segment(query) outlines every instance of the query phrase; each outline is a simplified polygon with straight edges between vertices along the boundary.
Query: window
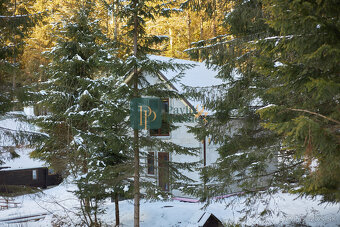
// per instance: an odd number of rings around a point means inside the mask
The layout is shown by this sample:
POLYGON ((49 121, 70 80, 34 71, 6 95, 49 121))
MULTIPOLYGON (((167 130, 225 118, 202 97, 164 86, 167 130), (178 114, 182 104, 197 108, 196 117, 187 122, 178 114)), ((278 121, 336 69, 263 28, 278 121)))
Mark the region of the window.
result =
POLYGON ((147 159, 147 173, 150 174, 154 174, 154 152, 148 152, 147 159))
POLYGON ((37 170, 32 170, 32 178, 33 180, 37 180, 37 170))
POLYGON ((48 175, 54 175, 55 173, 54 169, 50 168, 48 170, 48 175))
POLYGON ((162 101, 162 125, 160 129, 150 129, 150 135, 153 136, 169 136, 170 134, 170 129, 168 120, 169 108, 169 99, 165 99, 163 100, 162 101))

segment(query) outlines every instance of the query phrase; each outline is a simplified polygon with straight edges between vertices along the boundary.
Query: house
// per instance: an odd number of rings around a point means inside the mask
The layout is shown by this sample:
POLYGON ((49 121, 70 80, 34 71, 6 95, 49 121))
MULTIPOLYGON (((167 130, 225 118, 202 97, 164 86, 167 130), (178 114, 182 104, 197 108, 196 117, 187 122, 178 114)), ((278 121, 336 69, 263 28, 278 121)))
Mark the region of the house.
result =
MULTIPOLYGON (((153 180, 157 185, 165 191, 169 191, 176 196, 187 196, 179 191, 172 188, 169 182, 169 171, 166 166, 166 161, 179 162, 200 162, 202 167, 214 163, 219 156, 217 150, 218 145, 206 140, 200 141, 195 138, 194 134, 188 132, 188 126, 195 126, 198 120, 194 118, 194 112, 201 112, 204 117, 205 111, 201 103, 186 99, 169 98, 162 100, 162 111, 172 114, 191 113, 193 116, 191 120, 187 122, 174 124, 179 127, 173 131, 169 131, 167 127, 162 127, 159 129, 149 129, 149 135, 186 147, 190 147, 199 148, 199 153, 198 157, 185 155, 173 154, 157 150, 147 150, 147 156, 140 160, 147 167, 146 172, 141 176, 153 180)), ((159 72, 157 76, 148 75, 144 75, 149 84, 153 85, 162 81, 168 83, 168 89, 181 93, 184 90, 182 85, 194 87, 204 87, 218 85, 222 83, 221 79, 215 78, 216 72, 207 68, 204 63, 190 61, 177 59, 172 59, 174 63, 194 64, 194 67, 183 72, 184 74, 180 81, 174 83, 170 83, 171 79, 179 73, 178 71, 159 72)), ((201 178, 198 170, 194 172, 184 172, 182 173, 199 183, 201 178)), ((170 58, 158 56, 150 56, 152 60, 170 61, 170 58)), ((133 75, 132 74, 124 81, 128 84, 133 75)))
POLYGON ((8 191, 5 186, 11 185, 11 186, 15 185, 35 187, 46 188, 52 185, 57 185, 61 183, 62 179, 60 175, 55 173, 51 171, 46 167, 27 168, 23 169, 15 169, 0 167, 0 191, 8 191))
POLYGON ((33 108, 29 107, 22 111, 10 112, 0 120, 0 149, 1 153, 0 160, 0 191, 7 191, 7 185, 21 185, 25 186, 46 188, 47 186, 60 184, 62 180, 61 176, 46 167, 44 162, 30 158, 29 155, 32 149, 28 147, 32 138, 35 136, 39 136, 39 132, 36 127, 21 120, 22 117, 28 116, 33 114, 33 108))

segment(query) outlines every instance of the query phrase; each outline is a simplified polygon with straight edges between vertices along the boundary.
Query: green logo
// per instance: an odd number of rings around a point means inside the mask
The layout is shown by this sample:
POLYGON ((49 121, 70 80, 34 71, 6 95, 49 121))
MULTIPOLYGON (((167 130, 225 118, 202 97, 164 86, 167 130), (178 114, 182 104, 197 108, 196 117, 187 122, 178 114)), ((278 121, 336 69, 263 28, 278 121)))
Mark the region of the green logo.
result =
POLYGON ((135 98, 131 100, 130 105, 130 123, 132 128, 135 129, 157 129, 161 128, 162 121, 161 110, 162 103, 160 99, 158 98, 135 98))

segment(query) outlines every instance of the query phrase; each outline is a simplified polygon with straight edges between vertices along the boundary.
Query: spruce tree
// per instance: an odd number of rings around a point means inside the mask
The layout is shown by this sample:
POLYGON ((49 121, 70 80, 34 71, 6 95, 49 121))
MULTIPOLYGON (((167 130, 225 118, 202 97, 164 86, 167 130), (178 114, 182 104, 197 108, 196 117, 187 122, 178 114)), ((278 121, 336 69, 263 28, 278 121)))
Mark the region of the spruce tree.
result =
MULTIPOLYGON (((25 116, 22 114, 8 112, 14 109, 18 110, 22 109, 21 91, 21 87, 24 83, 25 78, 19 75, 23 73, 22 55, 24 48, 26 45, 25 40, 31 32, 32 28, 41 17, 43 13, 30 14, 27 10, 30 5, 26 2, 19 3, 8 0, 1 0, 0 3, 0 82, 0 120, 8 119, 9 121, 13 120, 23 121, 25 116)), ((15 130, 9 129, 0 125, 0 138, 1 142, 0 149, 0 163, 2 163, 4 159, 17 157, 18 155, 15 151, 15 147, 29 144, 29 141, 41 136, 37 133, 29 132, 17 129, 15 130)))
POLYGON ((338 133, 339 123, 339 67, 337 63, 339 58, 339 29, 337 25, 339 12, 333 1, 316 2, 302 1, 252 1, 234 1, 233 10, 226 13, 225 25, 229 27, 229 33, 196 44, 195 48, 189 49, 188 52, 195 54, 200 51, 201 57, 209 66, 218 70, 218 76, 226 82, 218 87, 201 89, 187 88, 188 93, 205 103, 206 108, 215 111, 208 124, 191 129, 200 137, 209 136, 220 145, 219 152, 221 157, 214 166, 206 168, 202 175, 208 179, 208 189, 202 192, 203 198, 238 191, 248 192, 260 195, 263 190, 268 194, 278 189, 291 190, 298 186, 302 186, 298 192, 311 195, 324 195, 324 199, 330 201, 338 201, 339 181, 337 174, 339 165, 339 137, 338 133), (214 92, 218 97, 210 95, 214 92))
POLYGON ((46 109, 48 115, 38 116, 35 122, 48 137, 41 141, 32 155, 48 162, 55 170, 64 174, 64 176, 72 175, 76 178, 75 182, 78 187, 76 194, 80 198, 82 219, 81 224, 89 226, 98 226, 101 222, 98 218, 98 214, 103 211, 100 205, 104 199, 114 193, 122 192, 124 187, 123 183, 128 184, 124 172, 126 168, 120 164, 129 161, 129 137, 127 131, 127 110, 126 97, 129 97, 129 88, 123 84, 124 80, 115 73, 116 68, 120 68, 120 63, 115 56, 116 52, 112 42, 102 33, 97 20, 93 16, 95 3, 91 1, 84 1, 78 3, 76 8, 72 9, 72 16, 65 15, 60 22, 60 30, 55 34, 58 38, 56 46, 46 53, 52 59, 46 70, 48 80, 36 84, 37 92, 31 92, 32 97, 36 99, 36 104, 46 109))
POLYGON ((324 201, 340 202, 340 179, 337 173, 340 169, 340 142, 339 138, 340 120, 340 79, 339 75, 340 69, 339 65, 340 53, 340 28, 339 24, 340 16, 339 2, 333 1, 312 2, 308 1, 264 1, 266 9, 270 16, 267 24, 278 32, 278 36, 269 37, 265 40, 261 40, 256 44, 261 57, 254 60, 256 65, 256 71, 275 83, 265 91, 272 98, 270 107, 259 110, 264 127, 277 133, 282 140, 282 152, 289 152, 292 156, 301 161, 305 174, 297 177, 297 184, 302 187, 297 191, 306 195, 322 195, 324 201))
POLYGON ((12 101, 21 81, 17 78, 20 74, 22 68, 20 60, 25 44, 24 40, 28 35, 34 25, 36 20, 40 18, 40 14, 30 15, 26 9, 29 5, 20 4, 7 0, 0 0, 0 30, 1 34, 0 39, 0 87, 1 91, 0 96, 0 114, 4 113, 12 108, 14 103, 12 101))
MULTIPOLYGON (((155 19, 155 16, 170 16, 172 2, 167 3, 151 1, 130 0, 125 2, 120 12, 120 16, 127 20, 125 30, 128 42, 125 63, 126 61, 127 70, 132 77, 129 84, 132 88, 134 98, 145 97, 174 98, 183 98, 175 91, 169 90, 167 81, 162 82, 152 85, 145 78, 149 76, 157 78, 160 71, 176 70, 180 71, 189 67, 188 65, 178 64, 156 60, 152 60, 148 54, 157 54, 161 51, 151 48, 167 39, 163 36, 149 36, 145 31, 146 22, 155 19)), ((139 226, 140 218, 139 204, 141 195, 140 191, 141 185, 145 190, 148 196, 153 195, 162 194, 161 190, 155 185, 149 181, 141 178, 140 174, 143 170, 140 165, 140 158, 146 158, 146 154, 147 148, 162 150, 169 153, 186 154, 195 154, 196 148, 186 148, 168 141, 164 141, 158 138, 150 136, 148 131, 134 129, 134 138, 133 142, 134 156, 134 226, 139 226)), ((176 163, 168 161, 166 164, 169 168, 170 181, 175 188, 177 179, 184 180, 190 180, 181 173, 181 169, 193 170, 191 163, 176 163)), ((177 128, 172 124, 169 128, 174 129, 177 128)), ((177 80, 177 77, 172 80, 177 80)))

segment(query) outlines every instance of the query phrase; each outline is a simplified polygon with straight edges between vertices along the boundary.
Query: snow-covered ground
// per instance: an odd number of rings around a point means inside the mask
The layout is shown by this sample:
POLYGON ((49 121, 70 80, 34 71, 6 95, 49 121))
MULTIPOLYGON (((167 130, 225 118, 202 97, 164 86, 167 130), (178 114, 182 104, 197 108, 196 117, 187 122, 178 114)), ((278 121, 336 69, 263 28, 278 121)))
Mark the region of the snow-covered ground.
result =
MULTIPOLYGON (((294 223, 303 223, 309 226, 340 226, 340 204, 333 205, 321 204, 319 200, 313 200, 306 198, 296 198, 296 196, 285 193, 277 193, 271 197, 271 202, 257 205, 252 205, 252 208, 257 207, 260 213, 265 208, 281 212, 278 216, 274 215, 261 220, 258 215, 252 216, 247 214, 248 220, 240 222, 240 219, 246 215, 242 209, 249 208, 245 203, 246 198, 230 197, 219 201, 215 201, 205 208, 203 203, 187 203, 174 200, 160 201, 141 201, 141 227, 180 227, 197 226, 197 222, 204 212, 212 213, 224 223, 240 223, 244 225, 254 226, 255 224, 281 226, 286 225, 290 226, 294 223), (232 204, 232 206, 227 207, 227 204, 232 204)), ((14 198, 14 202, 19 203, 19 207, 2 210, 0 210, 0 226, 11 226, 52 227, 54 223, 63 223, 67 226, 72 226, 80 222, 79 211, 79 203, 73 192, 77 187, 71 183, 65 182, 58 186, 44 190, 38 193, 20 196, 14 198), (45 218, 36 221, 32 221, 21 225, 17 224, 9 224, 3 221, 11 218, 27 216, 33 216, 40 215, 45 218)), ((8 166, 13 169, 43 166, 44 163, 29 158, 30 149, 27 148, 17 149, 20 158, 12 160, 5 160, 4 166, 8 166)), ((120 214, 121 226, 133 226, 133 200, 120 201, 120 214)), ((36 129, 32 130, 30 125, 26 125, 14 119, 0 119, 0 126, 4 130, 23 131, 36 131, 36 129)), ((109 226, 114 226, 114 204, 108 199, 102 206, 105 210, 104 214, 100 215, 101 221, 109 226)), ((0 141, 0 146, 13 146, 13 142, 3 134, 0 141)))
MULTIPOLYGON (((192 226, 204 212, 212 213, 224 223, 239 223, 239 218, 243 217, 244 213, 238 211, 245 209, 244 198, 234 200, 233 206, 226 208, 226 204, 232 201, 236 197, 231 197, 220 201, 214 202, 205 209, 203 203, 189 203, 172 200, 164 201, 141 201, 141 226, 148 227, 153 226, 157 227, 180 226, 192 226)), ((79 204, 72 192, 76 187, 72 184, 63 183, 60 185, 35 194, 19 196, 14 200, 22 204, 18 207, 0 211, 0 219, 5 219, 13 217, 24 216, 47 213, 44 219, 36 222, 25 223, 23 226, 30 226, 34 227, 43 226, 45 227, 52 226, 51 222, 60 221, 66 223, 70 226, 74 226, 79 220, 77 214, 79 208, 79 204)), ((252 226, 256 224, 267 225, 281 225, 295 223, 304 223, 311 226, 336 226, 340 225, 340 205, 319 205, 319 201, 302 198, 295 199, 295 196, 284 193, 277 193, 272 199, 267 207, 276 210, 280 210, 285 213, 262 220, 257 217, 249 217, 247 221, 240 223, 252 226)), ((120 201, 120 217, 122 226, 133 226, 133 204, 132 200, 120 201)), ((114 226, 114 204, 107 200, 103 206, 106 210, 99 218, 109 226, 114 226)), ((14 225, 3 224, 3 226, 18 226, 14 225)))

